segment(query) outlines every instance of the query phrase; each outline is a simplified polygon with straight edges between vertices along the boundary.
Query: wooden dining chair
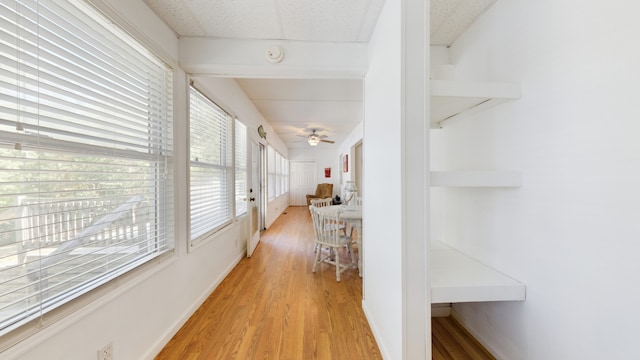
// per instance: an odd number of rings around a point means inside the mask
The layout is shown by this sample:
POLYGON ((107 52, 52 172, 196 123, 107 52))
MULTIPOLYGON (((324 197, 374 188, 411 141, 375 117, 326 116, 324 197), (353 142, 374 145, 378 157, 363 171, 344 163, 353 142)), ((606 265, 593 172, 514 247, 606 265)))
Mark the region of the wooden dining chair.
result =
POLYGON ((312 205, 315 207, 320 207, 331 206, 332 204, 332 198, 330 197, 326 198, 320 199, 311 199, 310 201, 310 205, 312 205))
MULTIPOLYGON (((330 198, 318 199, 312 199, 310 200, 311 206, 313 206, 317 208, 331 206, 332 204, 332 198, 328 197, 330 198)), ((346 235, 346 223, 342 223, 338 224, 339 228, 344 231, 344 235, 346 235)), ((314 252, 318 250, 318 246, 316 246, 314 250, 314 252)))
MULTIPOLYGON (((332 204, 332 198, 328 198, 310 199, 310 211, 312 210, 311 206, 315 207, 314 208, 331 206, 332 204)), ((319 249, 317 242, 314 248, 314 252, 317 252, 319 249)))
POLYGON ((340 248, 347 247, 349 256, 351 257, 351 237, 344 235, 344 231, 341 231, 339 225, 342 221, 340 219, 341 209, 334 212, 323 212, 317 211, 315 207, 310 206, 311 215, 313 220, 314 230, 316 237, 315 241, 318 247, 322 248, 326 247, 330 250, 326 254, 321 251, 316 251, 316 257, 312 268, 312 272, 316 273, 317 265, 323 262, 336 266, 336 279, 339 283, 341 279, 341 273, 353 266, 353 260, 347 264, 342 264, 340 260, 340 248))

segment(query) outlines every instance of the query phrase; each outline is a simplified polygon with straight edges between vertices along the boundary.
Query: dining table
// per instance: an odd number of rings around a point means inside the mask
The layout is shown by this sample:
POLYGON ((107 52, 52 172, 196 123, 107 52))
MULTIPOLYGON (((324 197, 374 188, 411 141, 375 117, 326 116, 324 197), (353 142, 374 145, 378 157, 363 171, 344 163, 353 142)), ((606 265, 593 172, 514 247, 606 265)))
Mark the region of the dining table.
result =
POLYGON ((353 264, 358 267, 360 277, 362 277, 363 261, 361 254, 363 253, 363 249, 362 217, 362 206, 329 205, 331 206, 319 207, 315 210, 321 213, 333 214, 341 210, 340 219, 351 226, 351 228, 357 230, 357 238, 356 243, 358 247, 358 252, 357 259, 353 264))

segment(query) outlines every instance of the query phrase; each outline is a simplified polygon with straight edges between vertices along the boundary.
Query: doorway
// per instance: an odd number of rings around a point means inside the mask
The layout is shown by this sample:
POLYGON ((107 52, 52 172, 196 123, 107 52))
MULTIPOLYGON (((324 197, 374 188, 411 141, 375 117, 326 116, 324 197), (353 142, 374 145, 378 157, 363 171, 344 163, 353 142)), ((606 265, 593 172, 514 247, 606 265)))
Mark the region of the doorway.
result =
POLYGON ((266 200, 264 188, 265 180, 265 168, 264 163, 265 149, 264 145, 252 140, 250 146, 249 152, 251 156, 250 172, 248 193, 249 205, 248 209, 249 219, 249 235, 247 243, 247 257, 250 257, 260 241, 260 233, 265 227, 265 208, 266 200))
POLYGON ((302 161, 290 161, 290 206, 307 206, 306 198, 306 194, 314 194, 317 185, 316 162, 302 161))
POLYGON ((354 172, 354 176, 353 180, 355 181, 356 186, 358 190, 358 195, 362 197, 363 191, 362 185, 363 173, 363 142, 361 141, 355 145, 354 150, 354 160, 353 164, 354 172))

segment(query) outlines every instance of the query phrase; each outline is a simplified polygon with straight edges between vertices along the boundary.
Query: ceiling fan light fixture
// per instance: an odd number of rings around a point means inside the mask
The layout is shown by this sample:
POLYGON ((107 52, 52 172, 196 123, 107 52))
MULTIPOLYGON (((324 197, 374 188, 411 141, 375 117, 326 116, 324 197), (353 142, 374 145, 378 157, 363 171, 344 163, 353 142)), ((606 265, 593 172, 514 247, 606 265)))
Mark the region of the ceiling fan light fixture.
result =
POLYGON ((317 146, 320 141, 320 138, 316 135, 310 135, 308 138, 308 142, 310 146, 317 146))

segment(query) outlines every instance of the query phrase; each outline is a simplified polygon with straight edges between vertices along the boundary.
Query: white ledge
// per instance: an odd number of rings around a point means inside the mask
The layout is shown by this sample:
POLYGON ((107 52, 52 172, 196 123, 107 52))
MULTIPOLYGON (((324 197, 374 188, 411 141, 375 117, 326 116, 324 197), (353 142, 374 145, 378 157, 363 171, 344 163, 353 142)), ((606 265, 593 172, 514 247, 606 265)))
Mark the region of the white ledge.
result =
POLYGON ((487 302, 492 301, 525 301, 525 285, 510 277, 440 242, 432 242, 431 246, 430 267, 431 297, 431 303, 487 302))
POLYGON ((450 187, 517 187, 522 186, 522 173, 517 171, 430 171, 430 182, 431 186, 450 187))
POLYGON ((518 99, 521 97, 521 86, 519 83, 503 82, 472 82, 445 80, 431 80, 430 85, 431 107, 430 116, 431 128, 441 128, 447 120, 468 115, 487 108, 505 100, 518 99))

